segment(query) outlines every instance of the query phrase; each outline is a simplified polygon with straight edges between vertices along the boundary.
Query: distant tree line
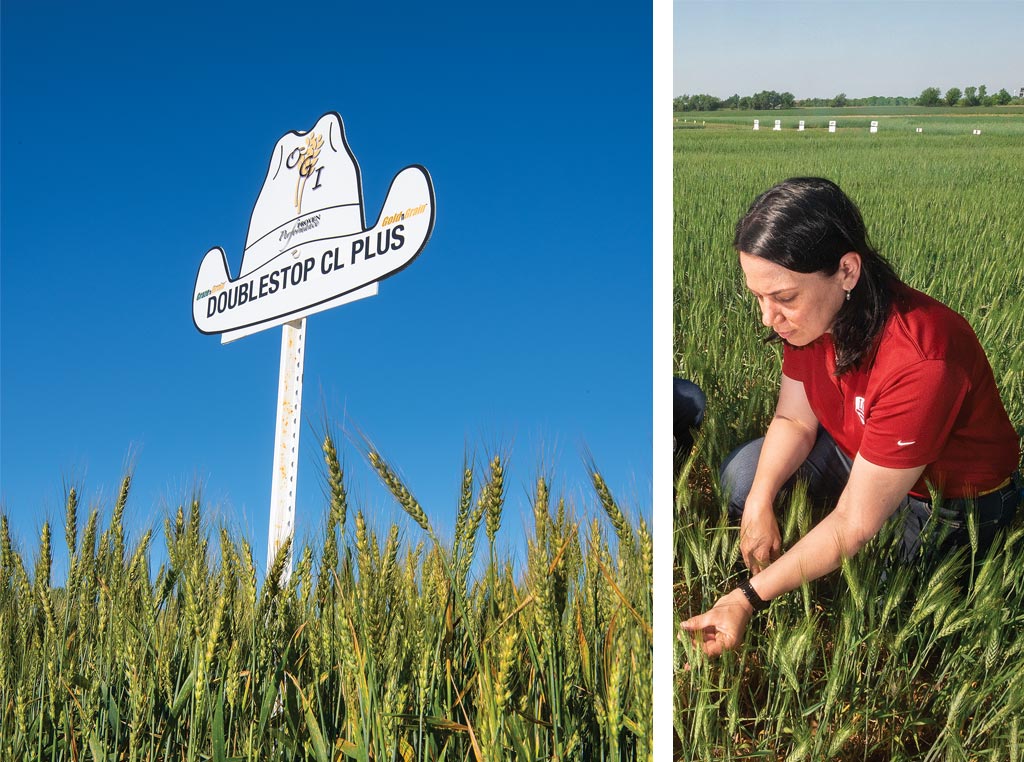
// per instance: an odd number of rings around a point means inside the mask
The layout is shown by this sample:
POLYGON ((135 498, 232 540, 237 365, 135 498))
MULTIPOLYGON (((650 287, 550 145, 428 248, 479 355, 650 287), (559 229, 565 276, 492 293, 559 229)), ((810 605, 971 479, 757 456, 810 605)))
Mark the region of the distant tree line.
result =
POLYGON ((1020 98, 1015 98, 1004 88, 994 95, 988 95, 986 85, 968 86, 962 91, 956 87, 949 88, 943 97, 939 88, 935 87, 929 87, 924 89, 916 101, 916 105, 928 107, 945 106, 960 106, 965 107, 1006 105, 1016 102, 1021 102, 1020 98))
POLYGON ((675 112, 710 111, 729 109, 763 111, 801 107, 845 107, 902 106, 911 105, 934 106, 947 105, 980 106, 1004 105, 1024 102, 1021 98, 1013 98, 1004 88, 995 95, 988 96, 985 85, 967 87, 963 92, 954 87, 947 91, 944 98, 938 88, 926 88, 918 98, 895 96, 873 96, 862 98, 848 98, 844 92, 830 98, 818 98, 796 99, 790 92, 762 91, 750 96, 733 95, 725 100, 706 94, 685 95, 674 97, 673 108, 675 112))
POLYGON ((751 96, 742 96, 735 94, 725 100, 706 94, 684 95, 674 98, 674 110, 678 112, 687 111, 712 111, 720 109, 732 109, 761 111, 783 109, 798 107, 829 107, 895 105, 909 105, 916 101, 912 98, 883 96, 873 96, 865 98, 848 98, 845 93, 840 93, 831 98, 818 98, 796 99, 791 92, 760 91, 751 96))
POLYGON ((735 94, 728 98, 723 100, 707 94, 683 95, 675 98, 673 103, 674 111, 712 111, 720 109, 736 109, 761 111, 795 107, 796 103, 793 93, 785 92, 781 93, 774 91, 760 91, 752 96, 741 96, 735 94))

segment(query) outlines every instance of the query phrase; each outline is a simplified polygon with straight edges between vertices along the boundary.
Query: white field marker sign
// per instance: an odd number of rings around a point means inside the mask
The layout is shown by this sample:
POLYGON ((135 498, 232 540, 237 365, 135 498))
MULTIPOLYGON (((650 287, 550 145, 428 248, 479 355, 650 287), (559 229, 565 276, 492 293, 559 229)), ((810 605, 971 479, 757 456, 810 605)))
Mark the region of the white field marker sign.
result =
POLYGON ((979 129, 974 129, 972 134, 975 135, 981 135, 981 130, 979 129))
POLYGON ((781 120, 775 120, 774 122, 773 131, 781 131, 781 120))
POLYGON ((800 120, 798 126, 798 131, 804 131, 805 129, 805 120, 800 120))
POLYGON ((759 120, 755 118, 753 126, 753 130, 758 131, 759 131, 759 120))
POLYGON ((871 121, 870 123, 870 127, 869 129, 870 133, 877 133, 878 131, 878 121, 871 121))
MULTIPOLYGON (((203 334, 220 334, 223 344, 272 327, 283 325, 267 558, 268 571, 281 544, 294 533, 306 317, 339 305, 377 294, 379 282, 408 266, 423 249, 434 227, 435 201, 431 178, 424 167, 410 164, 395 175, 374 225, 366 225, 359 167, 345 137, 342 119, 336 112, 325 113, 309 132, 289 132, 279 139, 272 152, 265 180, 252 212, 238 276, 231 278, 225 253, 219 246, 209 250, 199 266, 192 302, 193 323, 203 334)), ((290 558, 282 574, 282 584, 291 576, 290 558)))
POLYGON ((919 127, 917 128, 916 129, 916 133, 923 133, 923 128, 919 127))
POLYGON ((829 127, 828 129, 830 133, 835 133, 836 131, 836 121, 834 120, 830 120, 829 123, 829 127))

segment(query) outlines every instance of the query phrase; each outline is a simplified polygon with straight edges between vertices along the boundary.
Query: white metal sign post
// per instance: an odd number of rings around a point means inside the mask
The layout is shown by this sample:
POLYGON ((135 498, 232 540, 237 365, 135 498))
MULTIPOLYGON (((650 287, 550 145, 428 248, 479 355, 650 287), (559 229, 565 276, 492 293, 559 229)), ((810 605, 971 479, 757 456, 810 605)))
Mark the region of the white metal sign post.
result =
MULTIPOLYGON (((219 246, 208 251, 199 267, 192 302, 193 321, 200 333, 220 335, 223 344, 269 328, 283 325, 267 558, 268 570, 280 546, 294 531, 306 317, 339 305, 378 294, 378 282, 404 269, 420 254, 432 232, 435 216, 434 192, 429 174, 421 165, 406 166, 393 179, 375 224, 366 226, 359 167, 347 143, 340 115, 329 111, 307 132, 288 132, 275 144, 263 186, 253 209, 238 277, 230 278, 226 255, 219 246)), ((291 575, 290 558, 282 573, 282 583, 291 575)))
MULTIPOLYGON (((306 317, 286 324, 282 328, 281 352, 275 433, 274 456, 267 554, 267 569, 272 565, 279 548, 292 533, 294 526, 295 500, 299 436, 301 425, 301 405, 303 370, 303 353, 306 329, 306 317)), ((285 565, 282 575, 282 585, 290 578, 291 566, 290 562, 285 565)))

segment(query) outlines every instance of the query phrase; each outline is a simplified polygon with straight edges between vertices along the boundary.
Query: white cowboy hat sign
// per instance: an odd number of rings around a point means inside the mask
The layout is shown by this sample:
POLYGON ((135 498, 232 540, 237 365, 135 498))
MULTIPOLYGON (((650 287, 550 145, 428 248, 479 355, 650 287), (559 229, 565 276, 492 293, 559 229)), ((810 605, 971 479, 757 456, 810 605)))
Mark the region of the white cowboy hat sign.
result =
POLYGON ((374 284, 406 267, 423 249, 433 229, 435 210, 433 187, 427 169, 415 164, 402 169, 393 179, 377 221, 370 228, 365 225, 359 168, 345 137, 342 119, 332 111, 321 117, 310 132, 288 132, 277 143, 251 217, 239 275, 230 279, 225 251, 218 246, 209 250, 198 269, 191 312, 197 329, 204 334, 222 334, 225 341, 291 321, 377 292, 374 284))

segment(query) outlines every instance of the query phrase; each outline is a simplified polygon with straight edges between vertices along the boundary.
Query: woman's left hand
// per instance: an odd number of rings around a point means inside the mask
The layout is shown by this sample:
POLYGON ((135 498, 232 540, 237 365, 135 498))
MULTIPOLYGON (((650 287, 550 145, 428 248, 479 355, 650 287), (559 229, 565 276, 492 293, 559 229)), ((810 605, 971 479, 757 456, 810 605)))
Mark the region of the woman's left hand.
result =
POLYGON ((695 645, 699 645, 707 656, 716 657, 725 651, 735 649, 741 644, 749 621, 754 610, 740 590, 736 589, 719 599, 713 608, 702 614, 691 618, 681 623, 681 629, 690 632, 695 645))

